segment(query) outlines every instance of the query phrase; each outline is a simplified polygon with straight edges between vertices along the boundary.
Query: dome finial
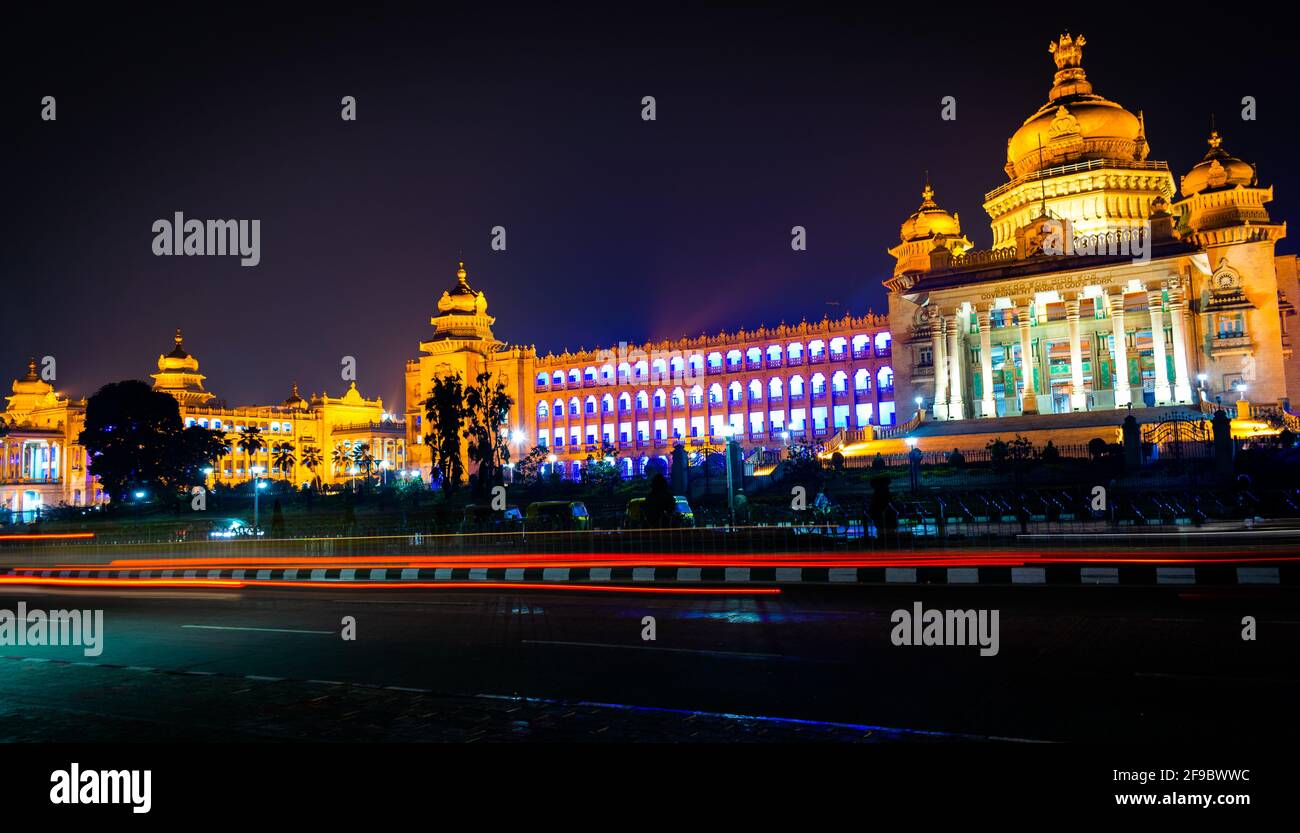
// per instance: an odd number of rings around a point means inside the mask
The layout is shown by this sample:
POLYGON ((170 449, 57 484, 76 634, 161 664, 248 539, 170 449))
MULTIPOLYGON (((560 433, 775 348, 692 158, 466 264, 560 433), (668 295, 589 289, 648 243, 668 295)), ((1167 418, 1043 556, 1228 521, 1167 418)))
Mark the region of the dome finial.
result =
POLYGON ((1210 119, 1210 134, 1207 143, 1212 151, 1220 149, 1222 142, 1222 136, 1218 133, 1215 121, 1215 116, 1211 112, 1210 119))
POLYGON ((463 261, 459 261, 457 273, 458 282, 461 284, 467 284, 467 271, 465 270, 463 261))
POLYGON ((34 381, 38 378, 36 368, 36 361, 34 357, 29 357, 27 381, 34 381))
POLYGON ((181 345, 183 342, 183 336, 181 328, 178 327, 175 332, 174 340, 177 345, 181 345))
POLYGON ((933 204, 934 191, 931 185, 928 168, 924 173, 925 184, 922 192, 923 204, 933 204))
POLYGON ((1073 39, 1068 32, 1058 37, 1058 41, 1049 43, 1049 52, 1054 56, 1054 60, 1058 70, 1081 67, 1082 57, 1082 47, 1087 43, 1083 34, 1073 39))

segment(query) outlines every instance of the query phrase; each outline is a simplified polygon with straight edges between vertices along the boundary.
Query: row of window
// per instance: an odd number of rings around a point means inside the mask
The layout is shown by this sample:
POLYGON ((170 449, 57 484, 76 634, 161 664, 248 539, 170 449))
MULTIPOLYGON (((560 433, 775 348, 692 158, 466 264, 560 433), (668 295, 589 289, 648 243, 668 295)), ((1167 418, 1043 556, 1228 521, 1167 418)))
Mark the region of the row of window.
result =
MULTIPOLYGON (((651 394, 640 390, 634 396, 628 392, 619 393, 616 406, 620 412, 631 411, 634 399, 637 410, 647 409, 652 401, 656 409, 665 408, 670 402, 673 408, 684 407, 688 400, 693 407, 704 404, 704 388, 695 384, 688 393, 682 386, 675 388, 669 393, 659 388, 651 394)), ((734 380, 725 389, 726 401, 733 403, 743 401, 747 389, 749 401, 763 401, 765 392, 768 400, 779 400, 785 397, 787 382, 779 377, 774 377, 765 385, 759 380, 751 380, 747 387, 734 380)), ((584 402, 573 396, 567 402, 568 416, 597 413, 598 402, 596 396, 587 396, 584 402)), ((561 398, 549 403, 544 400, 537 402, 537 415, 539 419, 564 416, 566 404, 561 398)), ((867 368, 861 368, 853 376, 851 389, 862 394, 872 389, 873 374, 867 368)), ((882 393, 892 391, 894 373, 888 366, 877 369, 874 382, 882 393)), ((836 394, 848 392, 850 379, 846 372, 838 371, 830 377, 830 390, 836 394)), ((788 379, 788 394, 795 401, 805 395, 805 381, 797 375, 788 379)), ((828 378, 819 373, 810 378, 813 397, 825 396, 828 378)), ((724 400, 724 388, 715 382, 708 390, 708 404, 721 404, 724 400)), ((613 413, 615 409, 615 396, 606 393, 599 401, 600 413, 613 413)))
MULTIPOLYGON (((806 355, 803 343, 794 342, 785 346, 774 344, 766 348, 752 347, 744 351, 737 349, 692 355, 688 358, 678 355, 665 358, 643 359, 633 363, 606 364, 600 367, 588 366, 582 370, 574 368, 567 371, 539 372, 536 381, 538 387, 578 386, 599 381, 610 383, 675 378, 688 371, 697 374, 716 371, 778 366, 801 363, 806 355)), ((882 358, 891 354, 891 334, 882 331, 873 338, 863 333, 852 338, 838 337, 829 340, 829 353, 832 359, 865 358, 872 356, 873 342, 875 355, 882 358)), ((819 361, 827 356, 828 343, 817 338, 807 344, 806 353, 809 361, 819 361)))
MULTIPOLYGON (((585 431, 578 426, 571 427, 567 433, 562 429, 550 430, 542 427, 538 432, 538 445, 545 446, 553 445, 557 450, 594 445, 601 442, 624 445, 708 437, 719 440, 728 433, 741 439, 782 441, 803 438, 810 430, 814 436, 824 436, 832 431, 851 427, 864 428, 873 424, 874 403, 859 403, 852 405, 790 409, 788 422, 785 410, 745 414, 715 415, 707 420, 703 417, 665 419, 586 426, 585 431)), ((895 402, 881 402, 879 406, 878 425, 887 426, 895 424, 895 402)))
MULTIPOLYGON (((246 427, 242 424, 237 424, 229 422, 225 423, 220 419, 213 419, 188 417, 185 421, 185 428, 196 426, 216 431, 239 432, 246 427)), ((263 433, 276 433, 293 434, 293 423, 289 421, 281 422, 274 421, 254 426, 260 428, 263 433)))

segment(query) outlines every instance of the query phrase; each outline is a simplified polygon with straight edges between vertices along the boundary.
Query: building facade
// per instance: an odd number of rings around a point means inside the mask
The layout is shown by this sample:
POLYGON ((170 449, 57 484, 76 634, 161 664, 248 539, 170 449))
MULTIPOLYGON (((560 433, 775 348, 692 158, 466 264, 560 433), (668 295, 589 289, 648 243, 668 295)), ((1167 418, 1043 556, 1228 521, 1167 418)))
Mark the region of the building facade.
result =
POLYGON ((407 442, 412 461, 426 472, 432 461, 424 441, 423 404, 433 378, 457 373, 468 382, 484 371, 506 384, 515 405, 505 430, 511 433, 514 460, 537 444, 550 450, 556 470, 577 478, 588 459, 614 448, 626 475, 639 474, 653 456, 667 461, 676 443, 691 449, 720 446, 730 436, 748 450, 824 440, 838 430, 892 424, 895 418, 892 340, 884 316, 845 317, 670 340, 540 356, 530 347, 509 347, 494 337, 485 294, 471 289, 462 263, 454 287, 443 294, 433 317, 434 335, 420 345, 421 356, 407 363, 407 442))
POLYGON ((983 420, 1014 416, 1184 405, 1245 399, 1283 408, 1298 376, 1287 328, 1296 291, 1295 256, 1278 256, 1273 248, 1286 232, 1265 210, 1274 190, 1260 183, 1253 166, 1227 153, 1221 135, 1212 131, 1207 154, 1176 185, 1166 163, 1149 160, 1144 118, 1095 93, 1082 68, 1083 37, 1063 36, 1050 47, 1057 69, 1047 102, 1017 129, 1007 144, 1006 182, 984 196, 995 244, 989 250, 973 251, 956 218, 939 208, 927 183, 921 207, 902 225, 893 275, 884 282, 889 292, 889 324, 898 342, 896 366, 899 401, 915 403, 909 416, 938 421, 983 420))

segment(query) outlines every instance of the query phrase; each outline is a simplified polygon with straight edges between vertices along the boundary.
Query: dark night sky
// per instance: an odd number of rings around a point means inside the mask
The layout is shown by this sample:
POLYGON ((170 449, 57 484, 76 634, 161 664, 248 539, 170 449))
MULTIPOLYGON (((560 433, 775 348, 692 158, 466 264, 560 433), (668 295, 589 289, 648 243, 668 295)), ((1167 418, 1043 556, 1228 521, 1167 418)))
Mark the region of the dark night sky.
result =
POLYGON ((929 168, 941 206, 960 211, 965 231, 980 248, 992 243, 981 195, 1004 182, 1005 140, 1046 98, 1053 70, 1046 44, 1064 29, 1087 34, 1084 64, 1097 91, 1146 116, 1152 159, 1169 160, 1177 178, 1204 154, 1209 113, 1215 111, 1229 150, 1259 165, 1262 180, 1278 187, 1274 218, 1294 215, 1297 164, 1288 124, 1295 77, 1279 56, 1290 49, 1263 17, 1179 6, 1176 19, 1089 12, 1076 19, 982 11, 976 4, 885 20, 863 3, 856 12, 817 7, 677 9, 664 4, 514 11, 500 5, 452 14, 383 7, 337 14, 280 12, 267 3, 246 11, 224 4, 175 6, 127 20, 119 10, 30 18, 8 12, 3 280, 0 379, 18 375, 28 355, 57 357, 60 390, 84 396, 106 381, 146 375, 181 325, 213 391, 234 405, 280 401, 295 378, 305 391, 341 392, 339 358, 357 357, 361 390, 400 410, 401 375, 463 253, 473 286, 487 293, 498 337, 552 351, 883 308, 883 287, 900 222, 917 206, 924 169, 929 168), (235 258, 153 257, 151 223, 180 209, 193 218, 261 219, 262 265, 243 269, 235 258), (357 96, 359 121, 339 120, 339 98, 357 96), (43 95, 58 97, 58 122, 39 121, 43 95), (790 227, 808 227, 809 251, 790 250, 790 227), (508 252, 490 252, 490 228, 507 227, 508 252), (1258 98, 1259 121, 1240 120, 1242 95, 1258 98), (641 96, 657 96, 658 121, 641 121, 641 96), (940 98, 957 97, 958 121, 940 121, 940 98))

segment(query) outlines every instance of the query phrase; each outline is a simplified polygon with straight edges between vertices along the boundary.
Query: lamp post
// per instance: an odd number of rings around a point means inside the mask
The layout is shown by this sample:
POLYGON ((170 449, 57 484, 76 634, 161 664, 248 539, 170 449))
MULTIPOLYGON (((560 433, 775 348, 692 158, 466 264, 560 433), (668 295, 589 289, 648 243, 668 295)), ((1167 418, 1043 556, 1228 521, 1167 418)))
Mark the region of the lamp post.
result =
POLYGON ((259 476, 266 470, 261 466, 254 466, 249 470, 253 476, 254 516, 254 534, 255 536, 260 528, 259 521, 259 492, 262 486, 259 476))
POLYGON ((548 464, 547 473, 548 478, 554 475, 554 465, 557 460, 557 456, 552 453, 547 456, 546 460, 548 464))

